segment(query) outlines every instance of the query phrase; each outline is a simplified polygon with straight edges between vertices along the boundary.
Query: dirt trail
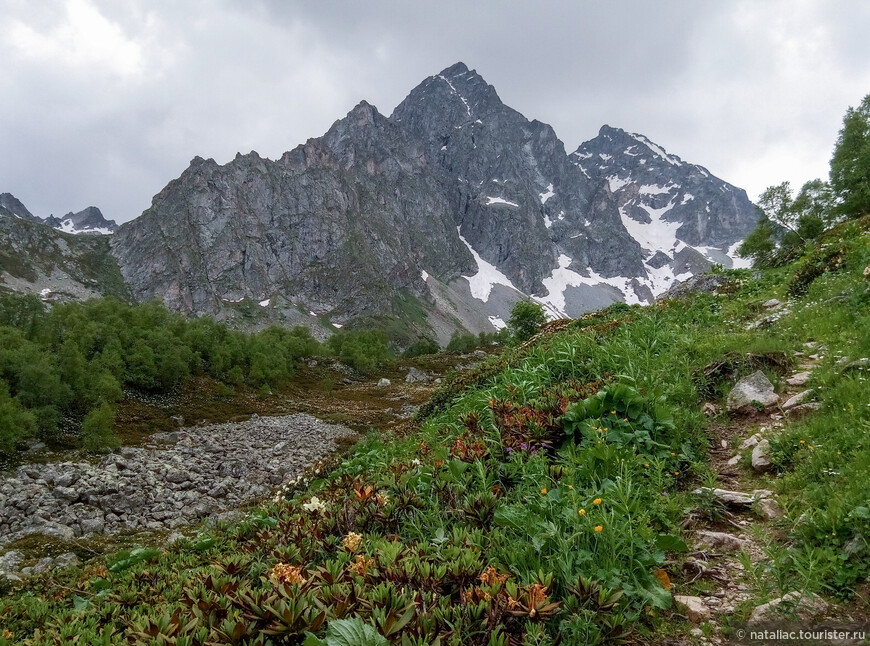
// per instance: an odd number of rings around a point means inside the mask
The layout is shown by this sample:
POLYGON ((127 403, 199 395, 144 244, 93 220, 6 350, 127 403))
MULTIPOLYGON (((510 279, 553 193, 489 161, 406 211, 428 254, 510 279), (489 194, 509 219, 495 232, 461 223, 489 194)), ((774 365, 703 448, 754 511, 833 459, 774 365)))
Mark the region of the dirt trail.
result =
MULTIPOLYGON (((789 413, 794 415, 794 406, 784 411, 783 406, 794 396, 807 389, 804 384, 820 358, 815 347, 811 346, 807 349, 814 354, 796 353, 801 362, 783 377, 778 406, 747 415, 719 415, 708 430, 711 447, 708 464, 717 477, 714 485, 697 491, 706 502, 704 513, 687 518, 685 523, 690 533, 690 552, 684 562, 680 582, 674 590, 678 611, 697 627, 691 629, 687 643, 714 644, 725 643, 728 622, 743 617, 748 608, 752 608, 754 571, 767 559, 763 545, 764 536, 780 538, 776 522, 783 512, 764 475, 764 467, 752 468, 752 452, 759 442, 772 436, 788 422, 789 413)), ((822 611, 821 601, 814 599, 805 603, 807 612, 822 611)), ((760 620, 770 617, 763 608, 756 607, 750 616, 760 620)), ((805 409, 797 412, 803 415, 813 410, 805 409)))

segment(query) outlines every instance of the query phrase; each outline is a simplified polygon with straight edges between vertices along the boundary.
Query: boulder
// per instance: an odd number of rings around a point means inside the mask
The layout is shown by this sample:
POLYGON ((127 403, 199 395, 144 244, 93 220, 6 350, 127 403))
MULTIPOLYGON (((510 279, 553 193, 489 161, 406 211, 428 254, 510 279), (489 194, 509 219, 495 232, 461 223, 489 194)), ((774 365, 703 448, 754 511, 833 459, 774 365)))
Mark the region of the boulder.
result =
POLYGON ((732 389, 727 398, 727 407, 730 412, 751 412, 759 407, 764 408, 774 405, 780 400, 774 390, 774 386, 760 370, 738 381, 732 389))
POLYGON ((685 612, 689 620, 695 623, 701 623, 710 619, 712 614, 710 608, 706 606, 701 598, 693 596, 674 595, 674 601, 677 608, 681 611, 685 612))
POLYGON ((771 466, 771 463, 769 458, 770 450, 770 445, 768 439, 763 439, 753 448, 751 462, 752 468, 758 473, 763 473, 769 470, 771 466))
POLYGON ((765 498, 757 501, 754 507, 754 509, 758 516, 766 520, 774 520, 782 517, 783 513, 782 508, 776 500, 765 498))
POLYGON ((11 550, 0 557, 0 574, 17 572, 19 570, 20 566, 24 559, 24 555, 20 552, 15 550, 11 550))
POLYGON ((757 433, 744 440, 738 447, 741 451, 755 446, 761 441, 762 437, 760 434, 757 433))
POLYGON ((388 387, 391 385, 391 381, 389 379, 385 378, 380 378, 376 385, 379 387, 388 387))
POLYGON ((408 372, 405 379, 406 383, 430 383, 433 378, 421 370, 415 367, 411 367, 408 372))

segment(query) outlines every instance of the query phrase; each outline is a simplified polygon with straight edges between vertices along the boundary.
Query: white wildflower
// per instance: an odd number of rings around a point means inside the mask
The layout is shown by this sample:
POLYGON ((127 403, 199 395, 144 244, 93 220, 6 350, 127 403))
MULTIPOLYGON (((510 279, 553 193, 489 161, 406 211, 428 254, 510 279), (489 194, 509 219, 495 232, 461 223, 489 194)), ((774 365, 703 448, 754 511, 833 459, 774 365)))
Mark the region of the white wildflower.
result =
POLYGON ((326 509, 326 504, 317 497, 313 496, 308 503, 303 504, 303 508, 307 511, 312 512, 324 512, 326 509))

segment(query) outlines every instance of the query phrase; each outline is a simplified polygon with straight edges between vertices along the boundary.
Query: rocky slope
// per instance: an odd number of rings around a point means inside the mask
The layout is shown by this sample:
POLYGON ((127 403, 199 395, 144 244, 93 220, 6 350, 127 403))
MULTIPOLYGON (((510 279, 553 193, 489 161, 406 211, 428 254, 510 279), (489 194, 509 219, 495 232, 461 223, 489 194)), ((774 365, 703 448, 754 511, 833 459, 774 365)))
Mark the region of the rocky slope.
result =
POLYGON ((5 207, 0 207, 0 292, 4 290, 38 294, 45 300, 80 300, 108 294, 123 299, 128 298, 128 292, 115 259, 110 253, 107 235, 73 235, 59 231, 43 223, 37 218, 28 218, 5 207))

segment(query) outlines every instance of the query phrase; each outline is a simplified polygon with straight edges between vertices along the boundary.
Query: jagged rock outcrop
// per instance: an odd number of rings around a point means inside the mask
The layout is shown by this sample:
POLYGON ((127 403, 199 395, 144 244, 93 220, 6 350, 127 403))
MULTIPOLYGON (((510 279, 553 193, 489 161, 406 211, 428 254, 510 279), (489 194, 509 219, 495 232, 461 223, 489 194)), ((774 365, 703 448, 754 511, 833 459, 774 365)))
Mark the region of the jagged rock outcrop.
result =
POLYGON ((98 207, 90 206, 76 213, 71 212, 60 218, 52 215, 43 221, 50 226, 67 233, 80 234, 95 234, 108 235, 117 231, 118 225, 112 220, 107 220, 98 207))
MULTIPOLYGON (((756 224, 757 214, 744 192, 677 158, 644 137, 606 126, 570 156, 550 125, 528 119, 502 102, 494 88, 475 72, 459 62, 417 85, 388 118, 364 101, 322 135, 271 161, 251 152, 223 165, 199 158, 154 197, 151 207, 112 236, 111 248, 135 299, 159 298, 178 311, 236 319, 245 324, 306 324, 325 335, 343 324, 399 319, 412 334, 428 334, 444 342, 454 330, 488 331, 503 326, 512 305, 523 297, 538 300, 555 316, 573 316, 617 302, 650 302, 680 279, 705 271, 713 261, 731 266, 733 248, 756 224)), ((86 211, 60 220, 78 226, 101 227, 86 211)))
MULTIPOLYGON (((319 139, 312 139, 273 162, 252 152, 221 167, 212 160, 194 159, 189 168, 155 197, 150 209, 134 222, 121 228, 111 242, 136 299, 160 298, 171 307, 189 313, 208 313, 220 317, 236 303, 258 303, 262 309, 285 316, 288 321, 314 324, 322 315, 338 325, 354 318, 389 316, 413 320, 413 314, 433 305, 419 267, 425 266, 433 277, 447 281, 474 270, 473 257, 455 234, 450 207, 439 177, 430 171, 420 142, 363 101, 319 139)), ((421 313, 417 324, 426 323, 421 313)))

